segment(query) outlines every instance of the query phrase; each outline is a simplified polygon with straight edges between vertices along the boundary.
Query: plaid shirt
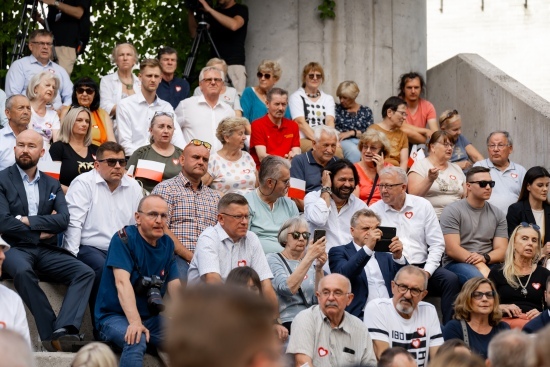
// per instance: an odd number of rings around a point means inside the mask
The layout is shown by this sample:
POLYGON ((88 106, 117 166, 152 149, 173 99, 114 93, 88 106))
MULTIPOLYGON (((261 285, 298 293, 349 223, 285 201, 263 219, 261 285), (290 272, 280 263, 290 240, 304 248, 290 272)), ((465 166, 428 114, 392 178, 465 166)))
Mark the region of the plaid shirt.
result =
POLYGON ((195 250, 197 240, 199 236, 207 227, 214 226, 217 222, 217 205, 220 198, 220 194, 201 183, 198 190, 194 192, 190 181, 181 173, 173 178, 160 183, 153 189, 152 194, 157 194, 163 197, 167 201, 169 208, 169 216, 167 224, 170 229, 186 248, 191 251, 195 250))

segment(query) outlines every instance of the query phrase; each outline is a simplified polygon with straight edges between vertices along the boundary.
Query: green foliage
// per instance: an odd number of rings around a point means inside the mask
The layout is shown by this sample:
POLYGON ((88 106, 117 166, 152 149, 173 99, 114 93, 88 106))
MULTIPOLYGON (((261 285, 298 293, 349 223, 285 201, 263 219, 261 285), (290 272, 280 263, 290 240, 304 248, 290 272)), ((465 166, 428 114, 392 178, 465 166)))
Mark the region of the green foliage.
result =
POLYGON ((321 19, 325 20, 326 19, 334 19, 335 17, 335 12, 336 2, 333 0, 322 0, 321 4, 317 7, 320 13, 319 15, 321 19))

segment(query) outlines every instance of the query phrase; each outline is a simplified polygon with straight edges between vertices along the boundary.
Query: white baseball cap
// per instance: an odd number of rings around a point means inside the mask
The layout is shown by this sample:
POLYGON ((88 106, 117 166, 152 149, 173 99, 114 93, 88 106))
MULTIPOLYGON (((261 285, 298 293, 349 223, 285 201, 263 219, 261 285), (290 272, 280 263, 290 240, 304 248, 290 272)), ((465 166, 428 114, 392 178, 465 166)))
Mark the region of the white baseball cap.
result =
POLYGON ((0 237, 0 246, 1 246, 5 247, 3 249, 4 252, 8 251, 11 247, 8 243, 3 240, 1 236, 0 237))

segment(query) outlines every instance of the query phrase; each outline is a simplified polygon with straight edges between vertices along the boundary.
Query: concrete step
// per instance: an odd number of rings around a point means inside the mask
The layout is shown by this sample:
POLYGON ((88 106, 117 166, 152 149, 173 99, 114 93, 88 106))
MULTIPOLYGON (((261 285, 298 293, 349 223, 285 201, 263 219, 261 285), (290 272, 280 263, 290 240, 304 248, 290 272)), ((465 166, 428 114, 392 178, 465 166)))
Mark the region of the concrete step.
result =
MULTIPOLYGON (((36 366, 43 367, 70 367, 75 355, 77 354, 72 353, 65 353, 59 352, 55 353, 49 352, 36 352, 34 353, 36 364, 36 366)), ((157 367, 164 366, 161 361, 157 358, 150 355, 146 355, 144 359, 143 367, 157 367)), ((118 359, 120 356, 117 356, 118 359)))

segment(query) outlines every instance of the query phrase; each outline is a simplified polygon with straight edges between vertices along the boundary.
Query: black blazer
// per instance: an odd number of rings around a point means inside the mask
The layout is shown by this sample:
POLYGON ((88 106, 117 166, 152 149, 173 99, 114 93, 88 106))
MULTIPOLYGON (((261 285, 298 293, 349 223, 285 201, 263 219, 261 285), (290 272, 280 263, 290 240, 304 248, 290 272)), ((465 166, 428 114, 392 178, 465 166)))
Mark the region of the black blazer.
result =
MULTIPOLYGON (((508 227, 508 231, 509 237, 513 231, 521 222, 525 222, 529 223, 536 224, 534 216, 528 200, 523 200, 509 206, 506 218, 508 227)), ((545 242, 548 242, 550 239, 550 204, 544 201, 543 206, 545 221, 545 226, 544 230, 545 236, 545 242)))
POLYGON ((39 192, 39 202, 37 216, 28 216, 28 202, 22 178, 16 164, 0 171, 0 231, 4 240, 12 246, 43 244, 57 246, 57 235, 41 242, 40 237, 41 232, 56 234, 63 232, 67 229, 69 222, 69 213, 64 194, 58 181, 40 171, 40 178, 38 182, 39 192), (29 227, 14 217, 18 215, 27 216, 30 223, 29 227), (55 210, 56 214, 51 214, 55 210))

